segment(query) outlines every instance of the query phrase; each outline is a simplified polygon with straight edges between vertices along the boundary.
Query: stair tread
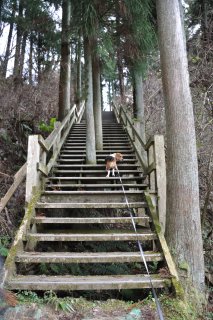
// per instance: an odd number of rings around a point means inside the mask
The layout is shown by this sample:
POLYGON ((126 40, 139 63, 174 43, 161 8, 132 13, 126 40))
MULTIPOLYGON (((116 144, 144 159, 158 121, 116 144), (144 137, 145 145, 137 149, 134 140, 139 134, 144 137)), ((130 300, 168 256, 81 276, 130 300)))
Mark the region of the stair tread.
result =
MULTIPOLYGON (((95 276, 47 276, 43 275, 39 276, 32 275, 26 276, 17 276, 11 279, 7 283, 7 289, 23 289, 46 290, 89 290, 111 289, 144 288, 151 288, 150 278, 148 275, 140 274, 136 275, 117 275, 95 276)), ((157 274, 151 275, 152 282, 154 287, 162 287, 169 286, 172 281, 167 278, 162 278, 157 274)))
MULTIPOLYGON (((70 203, 64 202, 66 203, 60 202, 61 203, 41 202, 37 202, 36 207, 37 208, 82 208, 127 208, 127 207, 126 203, 122 202, 117 202, 111 203, 107 202, 99 203, 86 203, 80 202, 74 203, 70 203)), ((143 208, 147 207, 147 206, 146 202, 129 202, 129 207, 132 208, 143 208)))
MULTIPOLYGON (((141 256, 140 252, 83 252, 79 253, 75 252, 21 252, 16 257, 16 262, 40 263, 41 262, 54 262, 67 261, 65 262, 70 263, 73 261, 80 263, 84 263, 107 262, 115 262, 119 263, 135 261, 140 262, 141 260, 141 256)), ((149 251, 145 251, 144 254, 146 261, 162 261, 163 257, 162 253, 158 252, 149 251)))
MULTIPOLYGON (((89 195, 102 194, 106 194, 106 193, 110 195, 117 194, 124 194, 123 190, 101 190, 96 191, 96 190, 89 191, 85 190, 77 191, 57 190, 51 191, 47 190, 49 191, 45 191, 41 194, 45 195, 58 194, 58 195, 63 194, 69 194, 73 195, 78 194, 83 195, 81 194, 89 195)), ((125 193, 128 194, 144 194, 144 190, 125 190, 125 193)))
MULTIPOLYGON (((34 222, 39 223, 67 223, 65 224, 82 223, 84 224, 89 223, 131 223, 132 219, 129 217, 85 217, 87 218, 83 217, 82 218, 78 217, 73 218, 67 217, 49 217, 41 216, 37 216, 34 218, 34 222)), ((149 217, 145 215, 138 217, 133 217, 134 221, 137 223, 141 221, 142 220, 148 220, 149 222, 149 217)))
MULTIPOLYGON (((104 174, 106 170, 103 170, 101 167, 100 170, 95 170, 97 169, 91 170, 92 169, 88 170, 78 170, 80 171, 66 169, 64 170, 57 170, 59 169, 54 170, 54 173, 80 173, 78 174, 85 173, 102 173, 100 172, 104 171, 104 174)), ((121 173, 139 173, 137 174, 144 173, 140 170, 128 170, 126 169, 122 170, 122 169, 118 171, 121 173)))
POLYGON ((135 188, 144 187, 145 188, 149 186, 146 184, 111 184, 113 183, 105 184, 64 184, 58 183, 60 184, 47 184, 46 187, 51 188, 57 187, 60 188, 66 187, 77 188, 116 188, 124 186, 125 187, 131 188, 135 188))
MULTIPOLYGON (((121 232, 121 230, 114 230, 112 233, 111 230, 101 230, 103 232, 99 233, 95 233, 95 230, 91 230, 90 229, 91 233, 82 233, 78 230, 72 230, 68 229, 66 233, 29 233, 28 236, 32 239, 39 241, 133 241, 140 240, 144 241, 149 240, 153 240, 157 239, 156 234, 153 232, 149 231, 145 231, 138 233, 136 233, 125 230, 125 232, 121 232), (70 233, 71 230, 74 233, 70 233)), ((97 230, 98 231, 100 232, 100 230, 97 230)))
MULTIPOLYGON (((109 180, 107 181, 114 180, 119 180, 120 182, 120 178, 118 177, 110 177, 106 178, 106 176, 100 177, 101 176, 95 177, 69 177, 51 176, 47 178, 53 180, 96 180, 96 181, 101 179, 102 180, 109 180)), ((145 176, 135 176, 133 177, 122 177, 122 180, 139 180, 144 179, 147 177, 145 176)))

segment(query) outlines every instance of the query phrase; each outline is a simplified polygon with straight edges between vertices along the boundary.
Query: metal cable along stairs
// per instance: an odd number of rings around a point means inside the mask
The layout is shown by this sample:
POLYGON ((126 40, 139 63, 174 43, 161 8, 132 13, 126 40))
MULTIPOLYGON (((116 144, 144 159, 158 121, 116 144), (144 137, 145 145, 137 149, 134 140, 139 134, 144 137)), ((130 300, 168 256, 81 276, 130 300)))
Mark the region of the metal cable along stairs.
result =
POLYGON ((137 239, 141 241, 145 249, 145 258, 149 265, 155 265, 155 272, 151 272, 152 283, 155 288, 168 287, 177 282, 178 277, 162 232, 160 228, 158 217, 158 207, 155 202, 158 196, 157 191, 153 189, 152 182, 156 183, 156 162, 153 166, 153 159, 156 150, 149 151, 156 141, 154 139, 147 144, 148 156, 148 166, 144 175, 139 157, 139 152, 134 143, 137 137, 135 130, 130 124, 126 113, 114 108, 114 112, 103 113, 103 150, 97 151, 97 165, 86 164, 86 123, 81 119, 84 111, 83 105, 78 113, 75 107, 61 124, 57 124, 53 133, 45 140, 39 136, 34 136, 29 139, 26 201, 27 199, 26 213, 13 245, 5 262, 4 287, 13 290, 61 290, 65 291, 86 290, 110 290, 150 288, 150 280, 145 273, 139 250, 135 244, 137 239), (133 231, 120 181, 118 176, 106 178, 104 159, 111 152, 121 152, 125 160, 119 164, 119 170, 126 193, 137 227, 137 235, 133 231), (131 273, 117 274, 109 271, 127 265, 133 265, 131 273), (162 277, 158 272, 157 265, 169 268, 170 275, 162 277), (75 271, 84 266, 80 273, 75 271), (53 275, 54 270, 58 271, 53 275))

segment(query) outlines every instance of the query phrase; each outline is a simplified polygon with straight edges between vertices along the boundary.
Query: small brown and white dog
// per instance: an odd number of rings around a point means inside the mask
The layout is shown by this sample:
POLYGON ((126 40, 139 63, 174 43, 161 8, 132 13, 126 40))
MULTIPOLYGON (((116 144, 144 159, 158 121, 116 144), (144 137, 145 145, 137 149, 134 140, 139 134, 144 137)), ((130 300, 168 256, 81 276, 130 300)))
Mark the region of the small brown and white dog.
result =
POLYGON ((106 177, 109 177, 110 173, 111 168, 112 170, 112 176, 115 176, 115 168, 117 171, 117 161, 123 161, 123 155, 120 153, 115 153, 108 155, 105 159, 105 160, 107 175, 106 177))

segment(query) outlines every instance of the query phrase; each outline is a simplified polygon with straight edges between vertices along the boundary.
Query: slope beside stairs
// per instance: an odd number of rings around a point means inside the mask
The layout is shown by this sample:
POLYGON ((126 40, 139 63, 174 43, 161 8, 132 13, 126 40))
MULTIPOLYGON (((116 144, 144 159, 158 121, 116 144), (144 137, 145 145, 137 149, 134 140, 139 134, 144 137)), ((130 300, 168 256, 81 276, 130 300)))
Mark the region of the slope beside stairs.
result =
POLYGON ((143 174, 136 155, 128 136, 122 125, 117 123, 112 112, 107 112, 103 117, 103 150, 97 151, 97 165, 86 164, 86 125, 84 121, 74 124, 51 171, 45 181, 45 187, 35 206, 35 213, 21 247, 15 254, 14 269, 6 278, 5 285, 10 290, 61 290, 65 291, 86 290, 112 290, 150 288, 150 280, 146 273, 139 250, 136 244, 139 239, 144 247, 145 257, 150 269, 153 286, 157 288, 171 287, 171 278, 169 271, 162 276, 162 270, 168 270, 168 261, 156 231, 144 193, 148 191, 147 176, 143 174), (130 209, 127 208, 119 176, 106 178, 104 160, 107 155, 114 152, 121 152, 125 158, 118 166, 129 204, 130 209), (136 234, 133 229, 129 211, 133 213, 137 230, 136 234))

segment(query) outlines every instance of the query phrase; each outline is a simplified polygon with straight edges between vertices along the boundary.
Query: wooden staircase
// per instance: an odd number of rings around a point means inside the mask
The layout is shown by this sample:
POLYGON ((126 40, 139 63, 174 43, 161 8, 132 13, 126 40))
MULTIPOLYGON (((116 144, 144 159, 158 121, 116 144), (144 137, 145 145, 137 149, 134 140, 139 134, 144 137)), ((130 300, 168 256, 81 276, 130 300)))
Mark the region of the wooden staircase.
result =
POLYGON ((71 291, 80 290, 112 290, 150 288, 150 280, 145 271, 140 253, 136 244, 139 239, 144 247, 145 258, 150 267, 153 286, 157 288, 171 286, 173 278, 177 279, 177 275, 163 235, 159 228, 156 203, 152 200, 157 198, 156 190, 150 190, 151 182, 152 162, 144 174, 137 150, 132 142, 133 139, 125 125, 117 122, 113 112, 103 115, 103 150, 97 150, 97 165, 86 164, 86 125, 84 121, 73 121, 72 125, 67 125, 65 138, 60 148, 60 139, 52 138, 59 145, 49 144, 39 136, 38 143, 47 156, 43 157, 40 150, 39 159, 43 159, 43 165, 35 160, 41 188, 34 189, 35 181, 32 186, 25 217, 16 238, 5 265, 5 287, 12 290, 67 290, 71 291), (124 157, 124 162, 118 164, 120 174, 129 204, 128 210, 124 194, 119 176, 106 178, 104 160, 107 155, 114 152, 121 152, 124 157), (138 230, 136 234, 133 229, 129 209, 132 213, 138 230), (158 268, 168 268, 168 275, 162 278, 158 268), (48 158, 47 154, 53 146, 53 150, 48 158), (48 163, 52 163, 51 169, 48 163), (121 269, 121 273, 115 271, 121 269))

